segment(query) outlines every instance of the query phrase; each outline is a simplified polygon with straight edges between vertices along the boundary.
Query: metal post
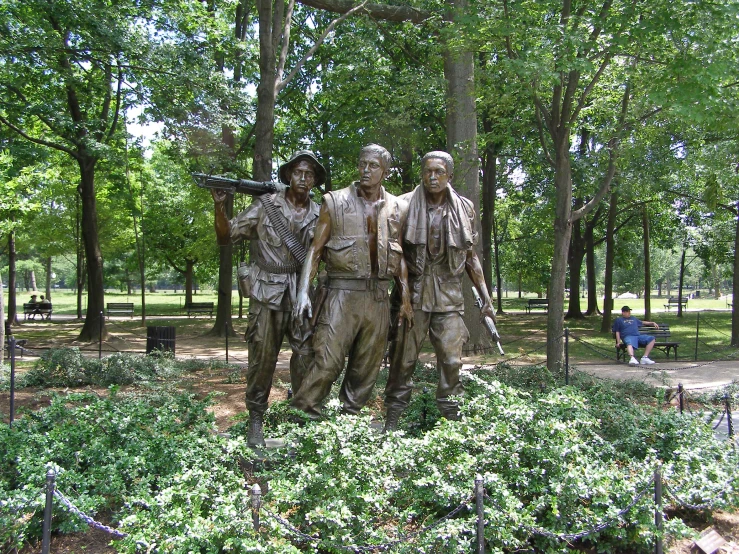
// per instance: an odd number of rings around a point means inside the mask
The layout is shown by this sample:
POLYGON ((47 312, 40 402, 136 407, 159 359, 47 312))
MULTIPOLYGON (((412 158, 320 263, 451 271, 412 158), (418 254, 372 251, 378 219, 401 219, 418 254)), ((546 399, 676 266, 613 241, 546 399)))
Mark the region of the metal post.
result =
POLYGON ((99 359, 103 358, 102 357, 102 333, 104 322, 104 315, 102 309, 100 312, 99 333, 99 359))
POLYGON ((662 495, 662 488, 661 471, 659 468, 655 470, 654 477, 655 492, 654 497, 655 504, 654 519, 657 534, 655 548, 655 554, 663 554, 662 534, 663 526, 662 495))
POLYGON ((730 398, 728 393, 724 394, 725 407, 725 411, 727 419, 728 433, 729 437, 733 437, 734 435, 733 423, 731 411, 730 398))
POLYGON ((564 332, 565 336, 565 384, 569 386, 569 328, 565 328, 564 332))
POLYGON ((695 346, 694 361, 697 361, 698 357, 699 336, 700 320, 700 312, 697 313, 696 333, 695 342, 695 346))
POLYGON ((229 323, 227 320, 225 323, 225 337, 226 359, 226 363, 229 363, 229 323))
POLYGON ((251 489, 251 497, 252 513, 253 525, 255 534, 259 532, 260 524, 260 519, 261 497, 262 493, 261 488, 256 482, 251 489))
POLYGON ((13 335, 11 335, 8 342, 10 353, 10 365, 11 369, 10 378, 10 404, 9 427, 12 427, 14 419, 14 413, 15 401, 14 397, 15 389, 15 355, 16 341, 13 335))
POLYGON ((423 403, 422 401, 421 423, 424 428, 425 428, 428 413, 427 406, 427 402, 428 388, 424 387, 422 391, 423 403))
POLYGON ((678 392, 679 404, 680 414, 683 414, 684 408, 684 389, 682 383, 678 383, 678 392))
POLYGON ((55 486, 55 478, 56 476, 54 470, 48 469, 46 477, 46 502, 45 506, 42 536, 42 554, 49 554, 50 550, 52 511, 53 501, 55 486))
POLYGON ((485 550, 484 545, 484 528, 485 524, 484 519, 484 505, 483 507, 484 484, 482 476, 478 473, 475 478, 475 497, 477 513, 477 539, 476 554, 484 554, 485 550))

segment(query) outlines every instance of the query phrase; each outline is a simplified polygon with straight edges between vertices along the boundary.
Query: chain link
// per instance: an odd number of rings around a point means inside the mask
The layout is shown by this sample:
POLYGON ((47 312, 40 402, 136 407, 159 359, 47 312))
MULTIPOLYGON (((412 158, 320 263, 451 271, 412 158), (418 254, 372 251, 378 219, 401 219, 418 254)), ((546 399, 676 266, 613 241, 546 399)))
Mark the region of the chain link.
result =
POLYGON ((85 514, 81 511, 57 489, 55 489, 54 494, 67 509, 72 513, 77 516, 90 526, 94 528, 110 534, 118 538, 124 538, 129 535, 96 521, 91 517, 85 514))
MULTIPOLYGON (((375 545, 359 546, 361 545, 347 545, 329 544, 325 546, 346 551, 359 553, 364 552, 386 551, 400 544, 407 542, 422 534, 434 529, 453 517, 463 509, 469 506, 473 497, 469 497, 446 515, 433 523, 406 535, 402 535, 401 538, 388 542, 375 545)), ((277 514, 271 512, 265 508, 261 508, 266 514, 274 519, 298 538, 305 542, 318 542, 322 539, 303 533, 288 521, 277 514)))

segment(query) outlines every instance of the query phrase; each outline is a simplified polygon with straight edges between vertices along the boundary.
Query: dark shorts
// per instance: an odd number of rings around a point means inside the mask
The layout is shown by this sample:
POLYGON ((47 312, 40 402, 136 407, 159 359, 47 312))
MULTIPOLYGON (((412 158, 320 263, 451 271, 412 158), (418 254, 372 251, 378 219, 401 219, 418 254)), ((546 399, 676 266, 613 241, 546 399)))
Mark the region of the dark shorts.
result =
POLYGON ((637 348, 645 346, 651 342, 655 340, 655 337, 648 335, 639 335, 637 336, 627 336, 622 338, 623 342, 628 345, 630 345, 634 348, 637 348))

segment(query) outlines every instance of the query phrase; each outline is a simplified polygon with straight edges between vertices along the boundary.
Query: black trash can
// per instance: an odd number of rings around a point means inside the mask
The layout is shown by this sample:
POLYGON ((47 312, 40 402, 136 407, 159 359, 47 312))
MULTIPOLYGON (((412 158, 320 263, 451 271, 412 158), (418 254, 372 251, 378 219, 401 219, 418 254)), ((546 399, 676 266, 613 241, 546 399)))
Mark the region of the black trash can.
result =
POLYGON ((147 335, 146 354, 150 354, 153 350, 170 351, 174 354, 175 352, 175 344, 176 328, 173 326, 147 326, 147 335))

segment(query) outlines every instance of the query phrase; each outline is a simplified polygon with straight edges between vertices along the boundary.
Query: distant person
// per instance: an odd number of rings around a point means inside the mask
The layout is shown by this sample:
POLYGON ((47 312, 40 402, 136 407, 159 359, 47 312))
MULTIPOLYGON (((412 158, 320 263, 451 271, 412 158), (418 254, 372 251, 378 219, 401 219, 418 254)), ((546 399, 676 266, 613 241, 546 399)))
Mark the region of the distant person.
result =
POLYGON ((41 294, 39 303, 45 305, 51 304, 50 303, 50 301, 46 300, 45 296, 41 294))
POLYGON ((29 303, 36 304, 38 303, 38 299, 36 294, 32 294, 30 299, 29 302, 29 303))
POLYGON ((622 316, 617 318, 614 322, 612 328, 616 335, 616 345, 619 346, 622 342, 626 344, 628 353, 630 357, 629 365, 635 366, 640 364, 647 365, 656 363, 648 357, 655 343, 655 337, 650 335, 639 335, 639 326, 651 326, 659 329, 659 325, 655 322, 640 320, 631 315, 631 309, 627 306, 622 306, 622 316), (646 351, 639 362, 634 355, 634 350, 640 347, 644 347, 646 351))

